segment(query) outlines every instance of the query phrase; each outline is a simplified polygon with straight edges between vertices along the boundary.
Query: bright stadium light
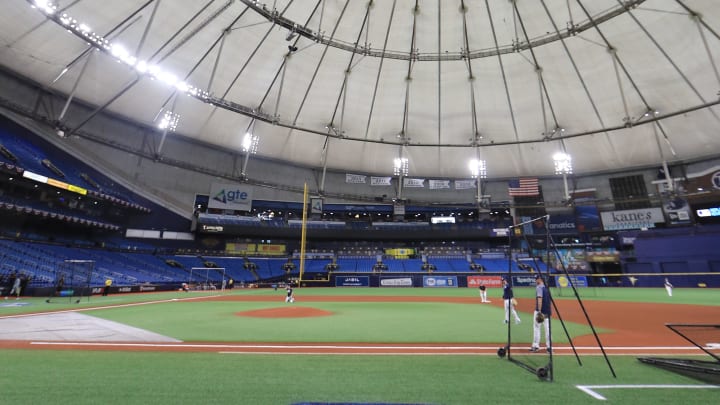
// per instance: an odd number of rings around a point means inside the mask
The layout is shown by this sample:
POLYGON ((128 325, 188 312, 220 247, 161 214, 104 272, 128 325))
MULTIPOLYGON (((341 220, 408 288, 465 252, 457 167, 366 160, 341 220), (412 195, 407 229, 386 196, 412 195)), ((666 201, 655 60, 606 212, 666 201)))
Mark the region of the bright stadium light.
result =
POLYGON ((566 153, 562 152, 557 152, 553 157, 555 169, 555 174, 572 174, 573 169, 572 166, 572 160, 570 155, 566 153))
POLYGON ((401 158, 399 157, 394 159, 393 164, 393 175, 398 176, 402 175, 403 176, 407 176, 409 172, 409 164, 407 158, 401 158))
POLYGON ((42 0, 35 0, 34 2, 34 6, 32 7, 36 7, 41 10, 47 14, 51 15, 54 14, 57 9, 57 5, 56 5, 51 2, 46 1, 42 0))
POLYGON ((479 178, 483 179, 487 177, 487 168, 485 160, 475 159, 471 159, 469 163, 469 167, 471 174, 472 178, 479 178))
POLYGON ((172 73, 164 70, 159 66, 151 64, 147 61, 140 60, 124 46, 118 43, 113 43, 92 31, 91 25, 77 20, 67 13, 63 13, 59 16, 54 15, 58 7, 52 2, 41 0, 34 0, 30 5, 37 9, 70 32, 82 38, 97 49, 105 52, 143 75, 147 75, 171 87, 175 87, 179 91, 207 102, 210 97, 208 92, 185 82, 172 73))
POLYGON ((248 153, 253 154, 257 153, 259 142, 259 136, 253 134, 249 132, 247 132, 244 137, 242 143, 242 148, 243 152, 247 152, 248 153))
POLYGON ((162 130, 166 130, 169 132, 174 132, 178 125, 180 117, 179 115, 169 110, 165 110, 163 115, 158 124, 158 128, 162 130))

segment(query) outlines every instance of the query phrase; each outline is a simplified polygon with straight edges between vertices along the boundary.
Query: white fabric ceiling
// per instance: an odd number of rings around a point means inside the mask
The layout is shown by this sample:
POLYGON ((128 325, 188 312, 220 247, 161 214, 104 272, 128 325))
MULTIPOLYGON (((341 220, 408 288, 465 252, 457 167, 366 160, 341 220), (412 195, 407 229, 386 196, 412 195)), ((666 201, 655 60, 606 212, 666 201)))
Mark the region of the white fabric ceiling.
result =
MULTIPOLYGON (((161 109, 172 109, 181 116, 177 133, 237 151, 248 128, 259 136, 258 156, 350 172, 390 175, 395 156, 408 157, 410 176, 469 178, 468 161, 476 156, 487 161, 488 178, 554 174, 552 155, 563 149, 573 157, 574 172, 581 174, 713 157, 720 151, 718 96, 720 77, 714 63, 720 56, 720 2, 709 0, 515 0, 360 0, 283 0, 258 3, 247 0, 188 0, 60 1, 50 18, 30 1, 4 1, 0 21, 0 63, 14 71, 69 95, 77 83, 76 97, 95 105, 103 105, 136 79, 140 79, 106 108, 143 124, 154 125, 161 109), (78 29, 62 25, 64 13, 116 44, 122 44, 131 54, 209 93, 216 106, 182 93, 175 99, 175 88, 118 61, 109 51, 85 52, 90 46, 78 29), (295 23, 300 34, 288 40, 295 23)), ((66 123, 72 128, 85 117, 75 117, 66 123)))

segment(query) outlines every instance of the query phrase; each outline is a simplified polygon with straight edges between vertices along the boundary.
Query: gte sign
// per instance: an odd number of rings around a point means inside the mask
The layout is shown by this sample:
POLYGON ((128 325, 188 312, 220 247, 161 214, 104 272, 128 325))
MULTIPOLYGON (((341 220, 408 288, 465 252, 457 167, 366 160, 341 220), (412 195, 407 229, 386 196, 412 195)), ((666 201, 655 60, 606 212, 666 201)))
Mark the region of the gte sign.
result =
POLYGON ((248 193, 244 191, 238 190, 229 190, 223 189, 216 195, 212 197, 214 201, 215 200, 220 202, 224 204, 236 202, 242 202, 248 199, 248 193))
POLYGON ((252 202, 252 188, 246 185, 213 183, 209 195, 210 197, 208 206, 212 208, 245 211, 250 211, 252 202))

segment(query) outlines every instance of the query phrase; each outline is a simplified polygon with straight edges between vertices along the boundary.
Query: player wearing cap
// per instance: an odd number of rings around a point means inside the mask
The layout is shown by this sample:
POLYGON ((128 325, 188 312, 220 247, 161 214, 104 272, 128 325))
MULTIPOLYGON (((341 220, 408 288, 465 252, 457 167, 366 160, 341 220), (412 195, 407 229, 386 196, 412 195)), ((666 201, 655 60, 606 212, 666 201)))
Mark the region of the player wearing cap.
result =
POLYGON ((546 347, 549 354, 552 349, 550 331, 551 301, 549 291, 543 280, 542 276, 538 274, 536 277, 536 302, 534 314, 533 331, 533 342, 530 351, 535 352, 539 351, 541 336, 541 327, 544 327, 546 347))
POLYGON ((512 313, 515 323, 515 324, 519 324, 521 321, 517 313, 516 308, 516 302, 512 288, 506 278, 502 278, 503 292, 503 299, 504 303, 505 313, 504 323, 508 324, 509 320, 510 313, 512 313))

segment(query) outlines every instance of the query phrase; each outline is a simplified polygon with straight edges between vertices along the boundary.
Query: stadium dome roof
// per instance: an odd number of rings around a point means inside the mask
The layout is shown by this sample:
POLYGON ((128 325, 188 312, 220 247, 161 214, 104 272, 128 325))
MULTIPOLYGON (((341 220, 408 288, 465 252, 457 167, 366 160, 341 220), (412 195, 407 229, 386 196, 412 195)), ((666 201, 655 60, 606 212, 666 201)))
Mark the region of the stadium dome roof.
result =
MULTIPOLYGON (((166 117, 178 117, 176 133, 231 150, 241 150, 246 132, 257 136, 257 155, 301 165, 380 175, 392 175, 394 158, 407 158, 410 176, 467 178, 470 159, 486 160, 488 178, 554 174, 553 154, 561 150, 572 156, 575 174, 585 174, 717 157, 720 146, 718 104, 720 43, 720 2, 705 0, 455 0, 439 1, 417 0, 284 0, 260 2, 245 0, 190 0, 58 1, 3 1, 0 17, 0 61, 6 68, 56 90, 146 125, 157 125, 166 117)), ((72 133, 91 116, 63 117, 72 133)))

